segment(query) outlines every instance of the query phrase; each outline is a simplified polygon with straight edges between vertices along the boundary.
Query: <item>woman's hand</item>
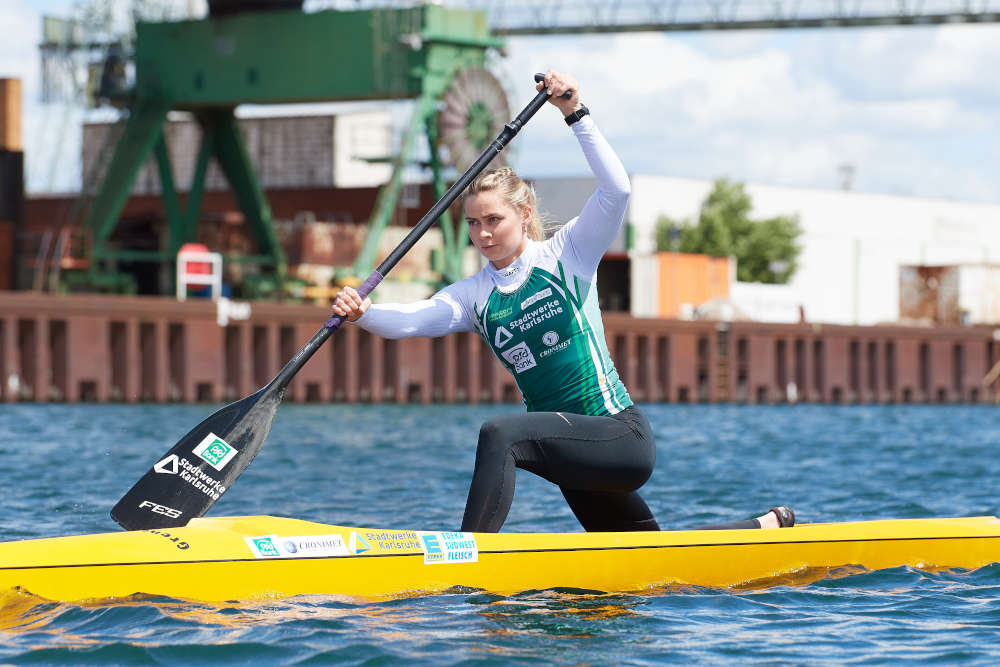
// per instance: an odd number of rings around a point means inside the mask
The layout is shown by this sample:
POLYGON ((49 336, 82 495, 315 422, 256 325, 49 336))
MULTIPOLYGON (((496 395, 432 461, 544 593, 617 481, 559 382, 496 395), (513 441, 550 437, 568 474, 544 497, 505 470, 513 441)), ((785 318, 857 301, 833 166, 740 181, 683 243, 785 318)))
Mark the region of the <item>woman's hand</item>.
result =
POLYGON ((356 321, 367 310, 371 303, 369 298, 362 299, 356 290, 349 286, 345 286, 337 295, 332 306, 333 312, 337 315, 345 317, 347 321, 356 321))
POLYGON ((560 109, 564 117, 574 112, 582 106, 579 95, 579 84, 573 76, 549 69, 545 74, 544 80, 536 85, 536 90, 541 91, 543 87, 547 88, 551 96, 548 101, 560 109), (571 93, 570 97, 564 99, 563 95, 568 91, 571 93))

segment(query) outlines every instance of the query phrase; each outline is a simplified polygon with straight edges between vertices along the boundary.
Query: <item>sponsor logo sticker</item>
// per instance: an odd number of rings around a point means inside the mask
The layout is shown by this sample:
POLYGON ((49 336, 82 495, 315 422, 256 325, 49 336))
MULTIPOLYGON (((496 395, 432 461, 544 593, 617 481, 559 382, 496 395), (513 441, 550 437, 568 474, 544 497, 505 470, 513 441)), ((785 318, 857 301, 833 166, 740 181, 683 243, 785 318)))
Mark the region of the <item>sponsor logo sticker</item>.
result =
POLYGON ((271 536, 250 537, 246 537, 245 540, 256 558, 265 558, 280 557, 281 555, 275 543, 278 538, 276 534, 271 536))
POLYGON ((297 536, 281 538, 279 548, 283 556, 304 557, 314 557, 345 556, 349 553, 343 537, 339 534, 297 536))
POLYGON ((473 533, 461 532, 438 532, 436 533, 418 533, 424 557, 424 564, 469 563, 478 561, 478 548, 473 533))
POLYGON ((344 556, 348 555, 348 549, 341 534, 293 536, 282 537, 271 535, 255 537, 246 537, 245 540, 256 558, 298 558, 344 556))
POLYGON ((404 553, 420 550, 420 545, 416 532, 404 530, 374 530, 365 532, 365 538, 372 548, 382 553, 404 553))
POLYGON ((507 350, 502 353, 503 358, 513 365, 516 372, 521 373, 537 365, 535 358, 526 343, 522 341, 521 343, 507 350))
POLYGON ((355 555, 361 554, 371 549, 370 544, 361 535, 356 532, 352 531, 349 538, 348 550, 350 554, 355 555))
POLYGON ((215 469, 221 471, 236 455, 239 451, 211 432, 193 449, 193 454, 210 464, 215 469))

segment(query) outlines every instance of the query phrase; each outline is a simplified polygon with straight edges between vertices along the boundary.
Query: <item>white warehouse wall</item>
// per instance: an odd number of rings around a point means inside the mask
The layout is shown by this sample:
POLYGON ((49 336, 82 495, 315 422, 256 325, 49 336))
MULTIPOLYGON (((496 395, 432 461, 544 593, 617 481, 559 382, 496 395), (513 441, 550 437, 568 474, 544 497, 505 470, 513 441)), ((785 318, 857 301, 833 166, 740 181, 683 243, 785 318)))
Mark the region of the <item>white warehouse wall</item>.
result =
MULTIPOLYGON (((807 320, 843 324, 870 324, 898 320, 898 266, 905 264, 950 264, 1000 262, 1000 205, 817 189, 791 188, 746 184, 753 206, 753 219, 798 214, 802 228, 800 266, 787 290, 802 297, 807 320)), ((626 218, 636 229, 636 251, 642 253, 655 251, 655 221, 662 213, 678 220, 696 221, 700 206, 713 184, 709 181, 633 174, 631 203, 626 218)))

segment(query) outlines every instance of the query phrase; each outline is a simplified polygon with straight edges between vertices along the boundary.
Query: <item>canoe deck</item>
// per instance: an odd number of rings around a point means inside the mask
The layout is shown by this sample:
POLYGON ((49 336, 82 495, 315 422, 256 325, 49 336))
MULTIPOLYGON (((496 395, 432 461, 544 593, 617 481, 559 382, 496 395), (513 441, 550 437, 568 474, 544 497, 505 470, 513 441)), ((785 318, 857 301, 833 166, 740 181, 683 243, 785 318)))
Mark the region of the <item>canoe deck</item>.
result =
POLYGON ((324 593, 371 600, 464 587, 508 594, 533 589, 566 588, 606 591, 638 591, 670 584, 724 587, 788 583, 792 575, 820 571, 849 566, 871 570, 902 566, 924 569, 975 568, 1000 561, 1000 521, 994 516, 807 524, 776 530, 677 531, 622 533, 508 533, 490 534, 378 529, 330 525, 286 518, 256 516, 195 519, 181 528, 86 535, 0 543, 0 591, 15 588, 49 599, 67 601, 128 596, 139 593, 209 601, 244 600, 324 593))

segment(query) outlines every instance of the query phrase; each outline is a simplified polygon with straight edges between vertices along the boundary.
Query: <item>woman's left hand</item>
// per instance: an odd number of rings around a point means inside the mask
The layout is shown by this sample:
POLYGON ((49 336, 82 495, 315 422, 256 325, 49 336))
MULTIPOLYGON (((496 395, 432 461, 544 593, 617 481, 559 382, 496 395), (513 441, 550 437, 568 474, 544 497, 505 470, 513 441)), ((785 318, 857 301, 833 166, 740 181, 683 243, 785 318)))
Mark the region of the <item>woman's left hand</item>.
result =
POLYGON ((551 96, 548 101, 561 110, 563 117, 579 109, 582 105, 580 101, 578 81, 572 76, 550 69, 545 74, 544 80, 536 85, 536 90, 541 91, 543 87, 548 89, 551 96), (572 93, 568 98, 563 96, 567 92, 572 93))

